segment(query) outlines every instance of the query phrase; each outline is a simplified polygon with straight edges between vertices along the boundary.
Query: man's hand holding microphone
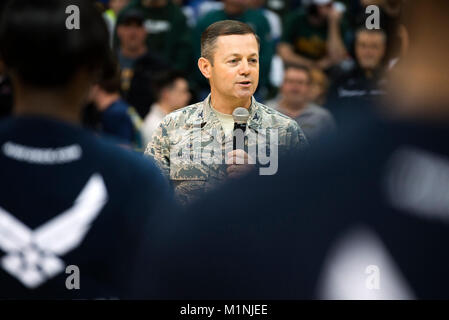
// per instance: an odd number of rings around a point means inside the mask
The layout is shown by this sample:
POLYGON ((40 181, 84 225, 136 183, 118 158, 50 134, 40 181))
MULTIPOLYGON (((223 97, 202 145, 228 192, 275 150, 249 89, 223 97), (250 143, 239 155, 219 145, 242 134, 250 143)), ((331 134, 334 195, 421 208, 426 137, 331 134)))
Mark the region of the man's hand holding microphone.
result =
POLYGON ((244 151, 244 137, 247 126, 247 122, 249 118, 249 113, 247 109, 241 107, 237 107, 232 114, 234 119, 233 140, 233 151, 228 152, 226 160, 226 164, 228 165, 227 172, 229 178, 238 178, 244 175, 250 171, 255 167, 254 160, 248 153, 244 151))

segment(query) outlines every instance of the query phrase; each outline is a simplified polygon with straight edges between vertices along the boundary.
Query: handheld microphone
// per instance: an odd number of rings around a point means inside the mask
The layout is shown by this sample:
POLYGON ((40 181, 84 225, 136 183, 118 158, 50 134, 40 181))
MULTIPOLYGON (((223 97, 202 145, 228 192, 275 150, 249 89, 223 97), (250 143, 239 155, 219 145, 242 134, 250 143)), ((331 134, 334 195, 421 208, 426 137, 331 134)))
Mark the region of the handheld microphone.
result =
POLYGON ((247 124, 247 122, 249 118, 249 112, 246 108, 238 107, 233 111, 232 115, 234 120, 233 139, 233 150, 242 149, 244 149, 244 134, 246 130, 247 124))

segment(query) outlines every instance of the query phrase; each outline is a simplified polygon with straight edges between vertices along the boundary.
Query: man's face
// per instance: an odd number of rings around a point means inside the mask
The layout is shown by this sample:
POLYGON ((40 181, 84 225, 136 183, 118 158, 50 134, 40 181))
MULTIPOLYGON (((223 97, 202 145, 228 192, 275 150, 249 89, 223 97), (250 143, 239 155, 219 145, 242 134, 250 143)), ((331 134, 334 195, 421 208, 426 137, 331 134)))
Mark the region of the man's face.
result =
POLYGON ((130 49, 131 50, 135 50, 144 46, 145 46, 146 36, 146 31, 144 27, 141 23, 131 21, 131 22, 120 24, 117 29, 117 34, 120 40, 120 44, 122 48, 130 49))
POLYGON ((302 106, 303 103, 307 102, 309 94, 310 88, 310 82, 308 74, 303 70, 292 68, 288 68, 284 75, 284 80, 281 89, 282 96, 286 99, 287 103, 292 104, 298 104, 298 107, 302 106))
POLYGON ((218 37, 215 46, 213 56, 213 64, 210 68, 210 74, 209 78, 212 91, 218 92, 221 96, 226 97, 232 100, 238 99, 239 100, 250 98, 254 93, 258 85, 259 77, 259 48, 257 40, 253 34, 247 34, 245 35, 230 35, 218 37))
POLYGON ((191 97, 188 84, 186 80, 182 78, 178 78, 174 83, 172 87, 164 89, 163 95, 167 102, 167 104, 171 106, 174 110, 178 109, 187 105, 191 97))
POLYGON ((381 61, 384 56, 385 52, 385 41, 384 37, 381 33, 377 32, 366 32, 362 31, 358 33, 356 41, 355 52, 357 60, 360 65, 363 69, 375 69, 380 65, 381 61))

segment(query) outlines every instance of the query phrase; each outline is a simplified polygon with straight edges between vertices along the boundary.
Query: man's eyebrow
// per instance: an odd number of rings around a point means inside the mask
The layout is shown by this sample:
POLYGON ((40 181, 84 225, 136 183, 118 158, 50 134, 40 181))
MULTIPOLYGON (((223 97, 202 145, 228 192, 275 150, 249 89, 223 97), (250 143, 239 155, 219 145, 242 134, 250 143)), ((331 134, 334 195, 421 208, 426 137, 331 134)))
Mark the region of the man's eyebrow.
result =
POLYGON ((240 57, 243 55, 237 53, 233 53, 228 55, 224 58, 226 59, 233 56, 240 57))
MULTIPOLYGON (((228 55, 224 58, 226 59, 233 56, 238 57, 242 57, 242 54, 234 53, 228 55)), ((254 52, 256 53, 253 53, 249 55, 250 57, 257 56, 258 56, 258 53, 254 52)))

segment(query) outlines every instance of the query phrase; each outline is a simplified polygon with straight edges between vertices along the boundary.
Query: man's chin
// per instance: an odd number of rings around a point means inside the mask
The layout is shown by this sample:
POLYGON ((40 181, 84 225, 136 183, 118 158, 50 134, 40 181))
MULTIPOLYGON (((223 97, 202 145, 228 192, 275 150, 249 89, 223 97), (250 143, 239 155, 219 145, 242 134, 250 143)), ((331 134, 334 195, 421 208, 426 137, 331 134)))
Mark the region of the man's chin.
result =
POLYGON ((235 94, 236 98, 240 99, 244 99, 251 98, 253 95, 255 91, 256 90, 247 89, 249 90, 238 90, 240 91, 235 94))

